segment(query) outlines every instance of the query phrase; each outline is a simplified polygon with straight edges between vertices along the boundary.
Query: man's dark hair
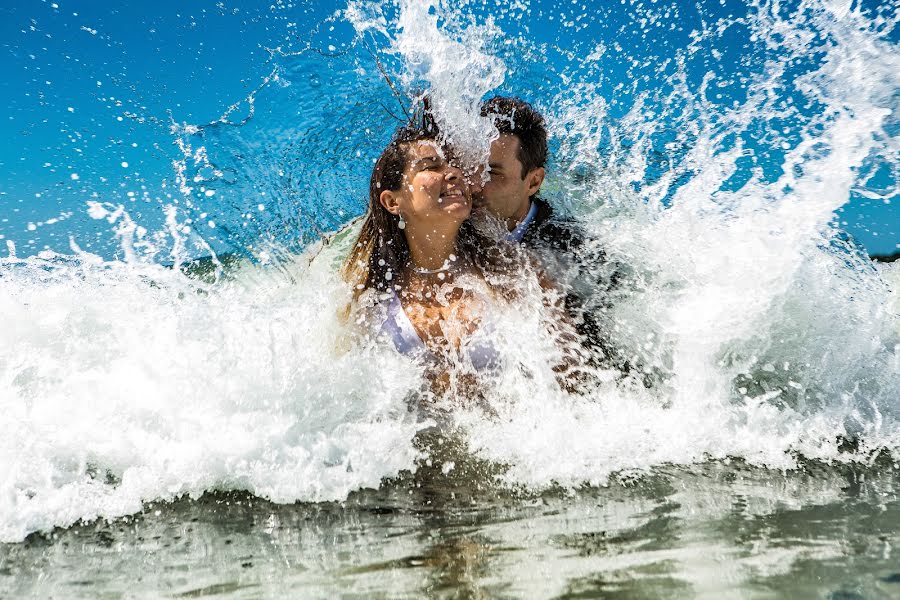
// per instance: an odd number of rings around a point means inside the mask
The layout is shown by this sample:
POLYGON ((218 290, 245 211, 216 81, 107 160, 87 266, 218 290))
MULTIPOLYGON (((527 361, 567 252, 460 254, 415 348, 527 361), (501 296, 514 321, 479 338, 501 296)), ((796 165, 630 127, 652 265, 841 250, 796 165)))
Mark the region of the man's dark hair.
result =
POLYGON ((481 116, 493 117, 495 125, 501 134, 508 134, 515 135, 519 140, 519 147, 517 157, 523 166, 522 179, 535 168, 545 167, 548 153, 547 132, 544 119, 530 104, 518 98, 510 97, 496 96, 483 103, 481 110, 481 116))

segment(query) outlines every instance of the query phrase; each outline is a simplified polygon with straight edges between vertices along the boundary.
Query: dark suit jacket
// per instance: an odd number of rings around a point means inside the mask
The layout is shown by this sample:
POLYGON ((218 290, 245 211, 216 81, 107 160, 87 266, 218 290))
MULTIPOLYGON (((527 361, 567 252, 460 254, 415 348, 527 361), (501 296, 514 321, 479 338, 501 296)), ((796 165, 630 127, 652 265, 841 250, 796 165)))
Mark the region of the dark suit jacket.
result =
POLYGON ((537 214, 525 233, 521 243, 536 255, 549 274, 558 278, 557 282, 565 286, 565 307, 581 338, 582 345, 590 351, 593 363, 626 371, 630 366, 609 343, 605 328, 610 325, 602 312, 611 305, 611 292, 616 286, 621 273, 608 264, 606 254, 597 240, 592 239, 578 221, 570 217, 558 215, 546 201, 534 197, 537 208, 537 214))
POLYGON ((537 205, 537 214, 525 233, 521 243, 528 248, 537 251, 549 250, 566 253, 579 250, 585 243, 585 234, 581 227, 574 219, 556 216, 551 206, 545 201, 539 198, 533 198, 533 202, 537 205))

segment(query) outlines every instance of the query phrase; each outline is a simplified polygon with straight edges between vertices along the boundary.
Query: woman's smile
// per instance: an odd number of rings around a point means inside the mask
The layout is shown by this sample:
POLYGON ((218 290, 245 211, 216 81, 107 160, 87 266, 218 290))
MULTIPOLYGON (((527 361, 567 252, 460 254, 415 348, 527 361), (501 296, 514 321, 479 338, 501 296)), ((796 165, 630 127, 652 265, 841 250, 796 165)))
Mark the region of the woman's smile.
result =
POLYGON ((456 202, 460 202, 467 203, 468 201, 467 196, 461 188, 452 188, 441 193, 438 200, 439 203, 456 202))

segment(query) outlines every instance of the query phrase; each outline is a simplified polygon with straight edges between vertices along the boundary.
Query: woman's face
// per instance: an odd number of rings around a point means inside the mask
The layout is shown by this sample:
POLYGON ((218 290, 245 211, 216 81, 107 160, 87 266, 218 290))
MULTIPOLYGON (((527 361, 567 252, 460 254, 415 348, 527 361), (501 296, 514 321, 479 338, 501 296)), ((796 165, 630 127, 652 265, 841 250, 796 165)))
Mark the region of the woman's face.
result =
POLYGON ((444 151, 433 141, 422 141, 411 144, 409 148, 409 162, 404 174, 401 189, 395 192, 397 207, 401 216, 407 223, 426 226, 431 225, 439 230, 442 225, 459 224, 469 217, 471 210, 471 193, 463 178, 461 170, 449 161, 444 151))

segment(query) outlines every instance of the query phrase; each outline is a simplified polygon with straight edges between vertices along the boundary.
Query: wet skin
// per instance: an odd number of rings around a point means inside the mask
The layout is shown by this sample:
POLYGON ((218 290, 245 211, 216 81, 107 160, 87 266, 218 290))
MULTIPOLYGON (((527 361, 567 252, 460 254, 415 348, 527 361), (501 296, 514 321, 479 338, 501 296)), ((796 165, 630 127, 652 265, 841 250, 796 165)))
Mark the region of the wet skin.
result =
POLYGON ((472 178, 474 194, 478 205, 483 205, 496 217, 505 222, 510 231, 526 216, 530 208, 530 198, 540 190, 545 174, 545 169, 540 167, 526 173, 522 163, 518 157, 520 141, 517 136, 510 134, 503 134, 491 144, 488 168, 489 181, 481 184, 481 171, 476 170, 472 178))
POLYGON ((456 241, 460 226, 469 217, 472 207, 472 195, 459 167, 448 160, 446 153, 434 142, 421 142, 410 147, 411 159, 405 173, 400 191, 383 191, 380 199, 384 207, 393 214, 401 215, 406 224, 403 232, 410 247, 412 264, 405 274, 406 285, 399 296, 406 313, 421 339, 432 352, 440 356, 459 349, 463 340, 477 328, 483 303, 478 301, 472 289, 487 290, 475 275, 472 266, 456 255, 456 241), (454 285, 461 279, 465 279, 465 287, 454 285), (436 273, 424 273, 444 267, 448 268, 436 273))

